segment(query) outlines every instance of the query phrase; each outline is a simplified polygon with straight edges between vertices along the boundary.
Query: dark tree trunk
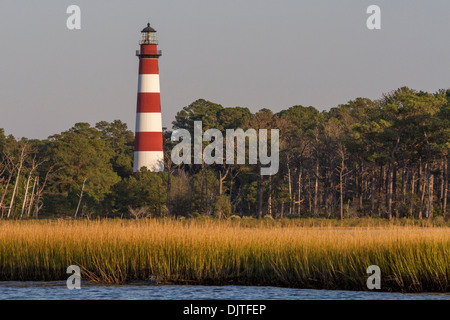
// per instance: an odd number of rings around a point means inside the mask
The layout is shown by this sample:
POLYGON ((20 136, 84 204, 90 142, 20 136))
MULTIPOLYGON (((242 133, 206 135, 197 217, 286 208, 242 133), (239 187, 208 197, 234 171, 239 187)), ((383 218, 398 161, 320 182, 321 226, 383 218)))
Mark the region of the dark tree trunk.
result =
POLYGON ((427 191, 428 195, 426 203, 426 217, 428 218, 432 218, 433 216, 433 208, 434 188, 434 175, 431 174, 429 175, 427 191))
POLYGON ((409 217, 411 217, 411 219, 414 215, 414 198, 413 198, 415 194, 415 184, 416 174, 413 170, 411 173, 411 191, 410 202, 409 217))
POLYGON ((372 173, 371 191, 371 205, 370 216, 372 216, 375 210, 375 197, 376 181, 375 172, 372 173))
POLYGON ((378 213, 381 218, 382 216, 382 196, 384 181, 384 166, 380 166, 379 186, 378 195, 378 213))
POLYGON ((263 177, 260 173, 259 175, 258 188, 259 197, 258 198, 258 218, 262 218, 263 212, 263 177))
POLYGON ((426 173, 422 174, 421 173, 422 178, 421 185, 421 195, 420 202, 419 215, 419 219, 422 219, 423 217, 423 213, 424 205, 426 190, 426 185, 428 174, 428 159, 425 164, 424 171, 426 173))
POLYGON ((393 180, 394 168, 392 167, 396 166, 394 164, 390 164, 388 168, 387 179, 387 195, 386 193, 387 201, 387 205, 386 203, 387 209, 387 214, 386 218, 390 220, 391 218, 392 220, 392 212, 393 192, 393 180))
POLYGON ((405 162, 403 167, 402 174, 402 203, 405 204, 406 202, 406 191, 408 175, 407 167, 407 163, 405 162))
POLYGON ((318 202, 319 184, 319 161, 317 158, 316 162, 315 171, 315 177, 314 196, 314 215, 317 215, 318 211, 318 202))
POLYGON ((445 180, 445 159, 443 158, 441 162, 440 169, 440 174, 441 172, 440 179, 440 193, 439 200, 441 207, 442 210, 445 214, 445 212, 443 209, 444 192, 445 180))
POLYGON ((360 166, 360 171, 358 187, 359 195, 359 209, 362 213, 363 207, 363 196, 364 192, 363 187, 363 172, 364 168, 362 164, 362 162, 360 166))
POLYGON ((448 218, 449 218, 448 214, 447 213, 447 206, 448 188, 449 183, 448 166, 448 161, 446 158, 445 162, 444 171, 444 182, 443 201, 443 212, 445 217, 448 218))
POLYGON ((302 171, 300 167, 299 170, 298 187, 298 214, 300 217, 301 213, 301 196, 302 180, 302 171))
POLYGON ((272 215, 272 177, 273 176, 269 175, 269 186, 268 203, 268 213, 271 217, 272 215))

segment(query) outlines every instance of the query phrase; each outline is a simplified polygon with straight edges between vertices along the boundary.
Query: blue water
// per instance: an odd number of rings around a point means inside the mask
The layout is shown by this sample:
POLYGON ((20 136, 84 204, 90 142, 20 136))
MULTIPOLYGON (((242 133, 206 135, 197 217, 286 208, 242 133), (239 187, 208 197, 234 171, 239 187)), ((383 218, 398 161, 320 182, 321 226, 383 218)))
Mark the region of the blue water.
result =
POLYGON ((437 294, 431 293, 411 294, 391 293, 371 291, 358 292, 354 291, 326 290, 296 289, 272 287, 240 286, 203 286, 151 285, 143 283, 114 286, 105 286, 82 281, 80 290, 68 290, 65 281, 57 282, 0 282, 0 300, 119 300, 450 300, 450 294, 437 294))

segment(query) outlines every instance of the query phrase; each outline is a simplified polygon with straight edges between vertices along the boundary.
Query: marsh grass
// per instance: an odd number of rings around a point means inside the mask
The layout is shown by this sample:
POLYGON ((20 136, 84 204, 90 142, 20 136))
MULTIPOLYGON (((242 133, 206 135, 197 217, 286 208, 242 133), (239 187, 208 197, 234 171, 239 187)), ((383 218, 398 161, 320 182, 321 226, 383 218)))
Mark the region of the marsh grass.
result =
POLYGON ((220 221, 206 219, 202 221, 151 220, 45 221, 0 221, 0 281, 53 280, 67 280, 66 268, 70 265, 79 265, 82 270, 82 278, 105 283, 118 284, 133 280, 157 279, 161 282, 215 285, 266 285, 302 288, 366 290, 366 270, 369 265, 378 265, 382 272, 382 291, 422 292, 448 292, 450 280, 450 228, 444 227, 363 223, 356 227, 344 225, 314 222, 276 221, 220 221))

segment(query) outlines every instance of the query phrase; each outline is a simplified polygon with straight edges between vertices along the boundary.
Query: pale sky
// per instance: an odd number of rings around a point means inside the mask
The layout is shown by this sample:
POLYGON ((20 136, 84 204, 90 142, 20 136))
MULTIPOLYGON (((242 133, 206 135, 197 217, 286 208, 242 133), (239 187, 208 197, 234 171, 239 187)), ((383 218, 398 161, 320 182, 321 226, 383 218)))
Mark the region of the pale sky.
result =
POLYGON ((71 128, 76 122, 88 122, 92 125, 99 121, 121 119, 134 131, 138 69, 137 49, 141 30, 149 20, 158 33, 159 47, 163 52, 160 62, 161 93, 163 125, 170 128, 176 112, 197 99, 202 98, 230 107, 238 106, 247 107, 253 112, 266 107, 276 112, 299 104, 325 110, 358 97, 379 98, 381 94, 403 86, 433 92, 450 86, 450 18, 450 0, 370 0, 308 0, 226 0, 146 0, 91 0, 87 1, 45 0, 34 1, 16 0, 0 0, 0 127, 13 136, 43 139, 71 128), (69 31, 66 26, 66 8, 73 4, 81 7, 81 30, 69 31), (373 3, 381 8, 381 30, 367 30, 367 7, 373 3))

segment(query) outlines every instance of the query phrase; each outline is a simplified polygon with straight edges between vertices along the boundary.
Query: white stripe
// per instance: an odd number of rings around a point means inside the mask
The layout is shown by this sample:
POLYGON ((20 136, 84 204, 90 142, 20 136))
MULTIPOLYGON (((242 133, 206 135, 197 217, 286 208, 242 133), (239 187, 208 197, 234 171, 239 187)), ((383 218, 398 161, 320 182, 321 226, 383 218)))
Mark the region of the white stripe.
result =
POLYGON ((138 86, 138 92, 141 93, 160 93, 160 85, 159 74, 141 74, 139 75, 138 86))
POLYGON ((137 113, 136 118, 136 132, 162 132, 162 122, 161 113, 137 113))
POLYGON ((140 171, 140 168, 145 167, 151 171, 154 172, 164 171, 164 161, 163 163, 164 156, 163 151, 135 151, 134 154, 134 166, 133 171, 136 172, 140 171))

